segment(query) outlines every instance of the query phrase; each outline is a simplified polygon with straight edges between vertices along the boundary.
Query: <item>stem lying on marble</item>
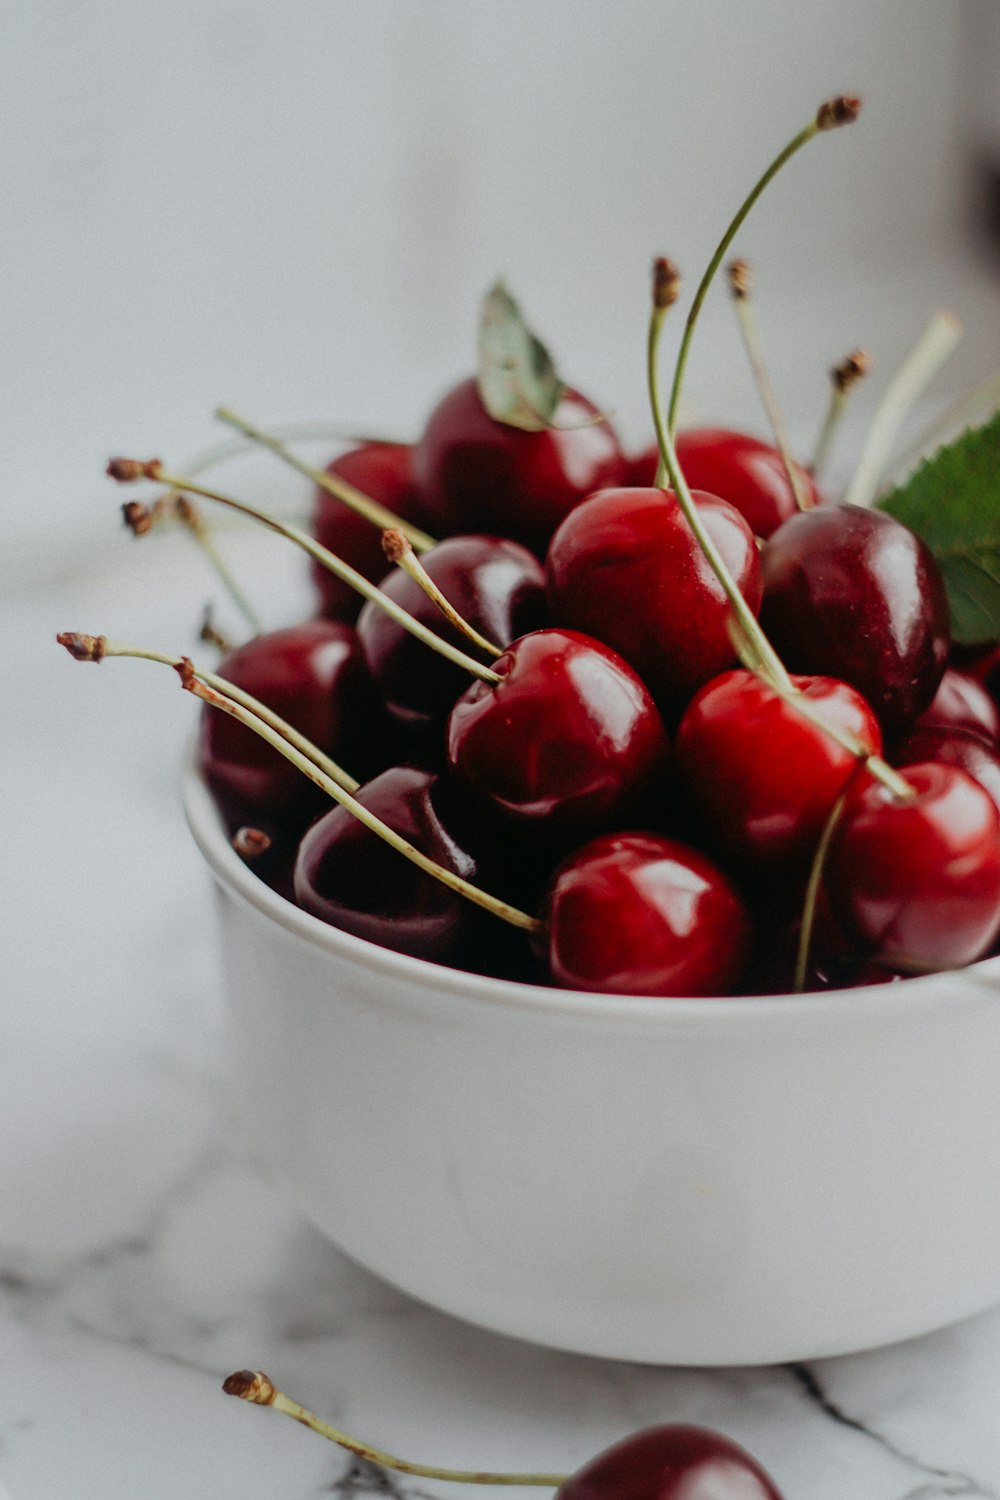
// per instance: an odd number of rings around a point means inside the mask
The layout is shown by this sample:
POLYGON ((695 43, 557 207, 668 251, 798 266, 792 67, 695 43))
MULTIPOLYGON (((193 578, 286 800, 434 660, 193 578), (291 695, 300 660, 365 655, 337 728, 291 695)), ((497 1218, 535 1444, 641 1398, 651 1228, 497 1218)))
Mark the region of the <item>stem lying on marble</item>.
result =
POLYGON ((562 1474, 524 1474, 469 1471, 417 1464, 384 1452, 343 1433, 293 1401, 278 1390, 264 1373, 244 1370, 230 1375, 223 1384, 224 1392, 254 1404, 270 1406, 352 1453, 374 1464, 405 1474, 464 1483, 490 1485, 559 1487, 569 1476, 562 1474))

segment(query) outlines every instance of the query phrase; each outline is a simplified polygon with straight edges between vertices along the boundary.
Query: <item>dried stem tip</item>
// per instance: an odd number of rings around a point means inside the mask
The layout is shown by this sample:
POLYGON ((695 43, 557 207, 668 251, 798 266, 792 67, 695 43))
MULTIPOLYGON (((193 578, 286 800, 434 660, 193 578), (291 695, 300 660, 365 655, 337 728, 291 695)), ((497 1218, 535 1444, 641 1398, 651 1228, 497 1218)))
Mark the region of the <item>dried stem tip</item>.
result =
POLYGON ((681 276, 678 268, 667 257, 658 257, 654 259, 652 273, 652 298, 654 308, 664 310, 670 307, 676 302, 679 292, 681 276))
POLYGON ((242 825, 232 837, 231 844, 235 852, 243 859, 248 862, 252 862, 260 857, 270 849, 272 842, 271 838, 263 831, 257 828, 242 825))
POLYGON ((137 501, 124 502, 121 508, 123 517, 126 525, 136 537, 144 536, 152 530, 155 522, 154 512, 148 505, 137 501))
POLYGON ((833 129, 852 122, 857 119, 861 109, 862 101, 858 96, 842 95, 824 103, 820 106, 816 116, 816 127, 822 131, 833 129))
POLYGON ((197 685, 197 673, 192 661, 189 657, 181 656, 174 665, 174 669, 179 677, 183 690, 194 692, 197 685))
POLYGON ((144 478, 155 478, 160 465, 160 460, 140 461, 128 458, 116 457, 109 461, 106 472, 112 478, 119 482, 128 483, 144 478))
POLYGON ((726 269, 732 293, 737 300, 745 300, 749 295, 752 288, 752 274, 750 266, 746 260, 737 258, 730 262, 726 269))
POLYGON ((276 1393, 276 1389, 264 1373, 247 1370, 236 1371, 225 1379, 222 1389, 225 1393, 256 1404, 269 1405, 273 1403, 276 1393))
POLYGON ((861 349, 855 349, 838 365, 831 370, 831 381, 838 392, 846 392, 860 379, 867 374, 870 366, 870 358, 867 352, 861 349))
POLYGON ((63 632, 56 635, 57 643, 61 645, 78 661, 100 662, 104 658, 107 641, 106 635, 96 636, 74 632, 63 632))
POLYGON ((408 540, 398 528, 386 528, 381 535, 381 546, 386 559, 391 563, 396 564, 413 550, 408 540))

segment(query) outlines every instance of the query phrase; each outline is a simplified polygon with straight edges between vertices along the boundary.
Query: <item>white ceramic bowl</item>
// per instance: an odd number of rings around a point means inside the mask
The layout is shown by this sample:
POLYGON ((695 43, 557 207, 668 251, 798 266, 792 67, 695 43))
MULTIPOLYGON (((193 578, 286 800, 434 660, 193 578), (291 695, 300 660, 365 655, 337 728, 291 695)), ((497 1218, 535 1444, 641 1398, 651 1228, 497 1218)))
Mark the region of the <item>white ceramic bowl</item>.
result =
POLYGON ((216 878, 245 1139, 260 1164, 338 1246, 384 1279, 439 1308, 498 1331, 563 1349, 646 1362, 718 1365, 812 1358, 874 1346, 931 1330, 1000 1299, 1000 960, 894 985, 796 997, 669 1000, 594 996, 490 980, 397 955, 329 927, 272 893, 233 854, 199 775, 188 769, 184 797, 192 831, 216 878))

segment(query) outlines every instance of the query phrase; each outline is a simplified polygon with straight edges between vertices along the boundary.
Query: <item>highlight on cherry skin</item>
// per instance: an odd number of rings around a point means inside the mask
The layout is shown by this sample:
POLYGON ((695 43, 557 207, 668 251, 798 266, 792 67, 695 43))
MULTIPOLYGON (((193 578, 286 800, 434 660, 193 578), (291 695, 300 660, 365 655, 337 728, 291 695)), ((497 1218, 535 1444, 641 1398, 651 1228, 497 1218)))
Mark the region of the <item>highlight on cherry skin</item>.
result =
POLYGON ((281 1392, 262 1371, 240 1370, 225 1378, 222 1391, 255 1405, 268 1406, 363 1459, 394 1472, 457 1483, 554 1489, 556 1500, 783 1500, 774 1482, 752 1455, 726 1436, 709 1429, 685 1424, 663 1424, 635 1432, 592 1458, 571 1474, 496 1472, 450 1468, 415 1462, 386 1452, 340 1431, 281 1392))

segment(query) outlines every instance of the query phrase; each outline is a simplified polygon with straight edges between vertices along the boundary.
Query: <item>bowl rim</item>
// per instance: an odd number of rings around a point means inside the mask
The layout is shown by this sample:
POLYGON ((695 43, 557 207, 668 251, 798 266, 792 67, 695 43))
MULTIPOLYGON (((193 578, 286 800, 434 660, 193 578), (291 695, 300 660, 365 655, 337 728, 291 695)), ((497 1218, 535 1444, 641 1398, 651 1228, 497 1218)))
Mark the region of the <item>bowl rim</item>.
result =
POLYGON ((655 1018, 698 1025, 707 1022, 798 1017, 805 1011, 864 1021, 874 1012, 885 1018, 919 1008, 925 1010, 981 1000, 986 990, 1000 989, 1000 955, 984 959, 966 967, 907 978, 895 983, 836 990, 764 995, 708 997, 662 997, 593 993, 480 975, 397 952, 336 928, 293 904, 258 878, 233 849, 197 761, 197 743, 191 743, 183 770, 181 791, 185 815, 194 840, 223 888, 310 946, 436 994, 469 997, 504 1008, 540 1011, 554 1016, 581 1015, 616 1020, 655 1018), (960 975, 967 977, 960 993, 948 993, 941 980, 960 975))

